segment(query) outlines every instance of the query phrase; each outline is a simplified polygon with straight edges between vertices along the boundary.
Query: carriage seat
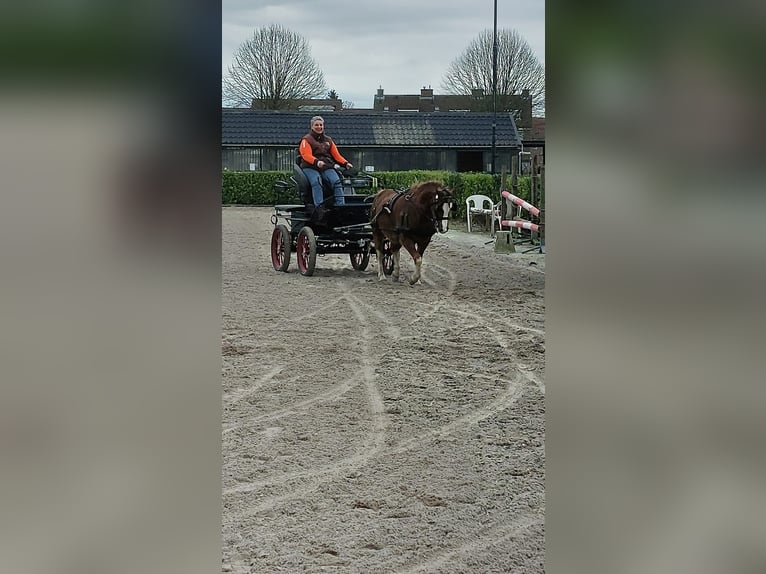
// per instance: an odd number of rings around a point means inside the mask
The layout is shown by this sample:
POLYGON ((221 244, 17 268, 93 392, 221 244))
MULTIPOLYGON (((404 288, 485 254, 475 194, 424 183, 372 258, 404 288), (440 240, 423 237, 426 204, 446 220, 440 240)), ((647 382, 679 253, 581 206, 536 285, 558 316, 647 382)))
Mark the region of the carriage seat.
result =
POLYGON ((293 176, 292 176, 296 183, 298 191, 298 195, 305 205, 313 205, 313 198, 310 184, 306 176, 300 167, 296 163, 293 166, 293 176))
MULTIPOLYGON (((299 197, 305 205, 314 205, 313 196, 310 184, 305 174, 296 162, 293 166, 293 178, 297 185, 299 197)), ((334 192, 327 182, 322 180, 324 195, 325 200, 331 197, 334 197, 334 192)), ((345 183, 344 184, 344 195, 348 195, 349 192, 345 183)))

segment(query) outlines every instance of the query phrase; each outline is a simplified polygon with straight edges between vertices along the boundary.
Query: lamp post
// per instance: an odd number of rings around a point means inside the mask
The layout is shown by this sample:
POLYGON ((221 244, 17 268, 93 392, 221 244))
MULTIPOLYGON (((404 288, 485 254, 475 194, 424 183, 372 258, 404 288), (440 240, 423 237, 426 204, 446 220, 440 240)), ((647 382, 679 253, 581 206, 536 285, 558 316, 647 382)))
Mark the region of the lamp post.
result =
POLYGON ((492 82, 493 109, 492 122, 492 133, 491 152, 492 156, 491 169, 493 176, 496 172, 496 128, 497 124, 496 119, 497 103, 496 99, 497 81, 497 0, 494 0, 494 15, 493 38, 492 82))

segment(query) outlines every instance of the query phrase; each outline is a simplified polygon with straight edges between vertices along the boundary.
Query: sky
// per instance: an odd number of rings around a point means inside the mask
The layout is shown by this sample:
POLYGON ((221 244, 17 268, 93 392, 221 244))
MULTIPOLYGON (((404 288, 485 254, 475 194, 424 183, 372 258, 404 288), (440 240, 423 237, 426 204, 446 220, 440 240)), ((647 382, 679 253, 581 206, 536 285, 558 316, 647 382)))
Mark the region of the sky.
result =
MULTIPOLYGON (((312 56, 324 74, 328 89, 334 89, 342 100, 353 102, 355 108, 372 108, 374 95, 379 87, 387 94, 419 94, 421 87, 432 87, 435 94, 445 93, 439 87, 449 66, 483 30, 493 30, 494 0, 474 0, 467 2, 436 0, 339 0, 323 3, 307 0, 222 0, 222 75, 226 74, 238 46, 251 37, 255 30, 273 24, 279 24, 307 39, 312 56)), ((514 29, 526 40, 541 63, 545 65, 545 0, 497 0, 497 30, 514 29)))

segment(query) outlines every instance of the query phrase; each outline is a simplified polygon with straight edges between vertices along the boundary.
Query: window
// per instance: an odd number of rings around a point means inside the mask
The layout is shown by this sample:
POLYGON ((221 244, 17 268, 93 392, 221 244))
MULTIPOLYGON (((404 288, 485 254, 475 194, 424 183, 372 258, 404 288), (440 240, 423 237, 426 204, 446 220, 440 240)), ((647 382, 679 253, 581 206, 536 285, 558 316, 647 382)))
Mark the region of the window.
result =
POLYGON ((257 171, 261 169, 262 157, 261 150, 256 148, 227 148, 222 150, 222 168, 232 171, 249 171, 252 163, 257 171))
POLYGON ((292 172, 297 155, 297 149, 277 149, 275 170, 280 171, 292 172))

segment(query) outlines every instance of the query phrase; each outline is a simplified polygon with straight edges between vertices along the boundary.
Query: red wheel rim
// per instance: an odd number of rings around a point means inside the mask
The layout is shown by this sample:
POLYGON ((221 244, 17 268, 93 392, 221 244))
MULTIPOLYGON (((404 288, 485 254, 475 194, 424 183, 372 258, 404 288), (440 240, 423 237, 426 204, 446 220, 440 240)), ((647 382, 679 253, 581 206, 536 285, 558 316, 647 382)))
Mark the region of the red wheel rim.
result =
POLYGON ((307 235, 301 235, 299 238, 297 247, 298 263, 300 269, 303 273, 308 269, 309 249, 309 244, 307 235))
POLYGON ((285 259, 285 247, 282 235, 279 229, 275 229, 272 235, 271 252, 272 250, 272 262, 274 267, 277 268, 281 267, 285 259))

